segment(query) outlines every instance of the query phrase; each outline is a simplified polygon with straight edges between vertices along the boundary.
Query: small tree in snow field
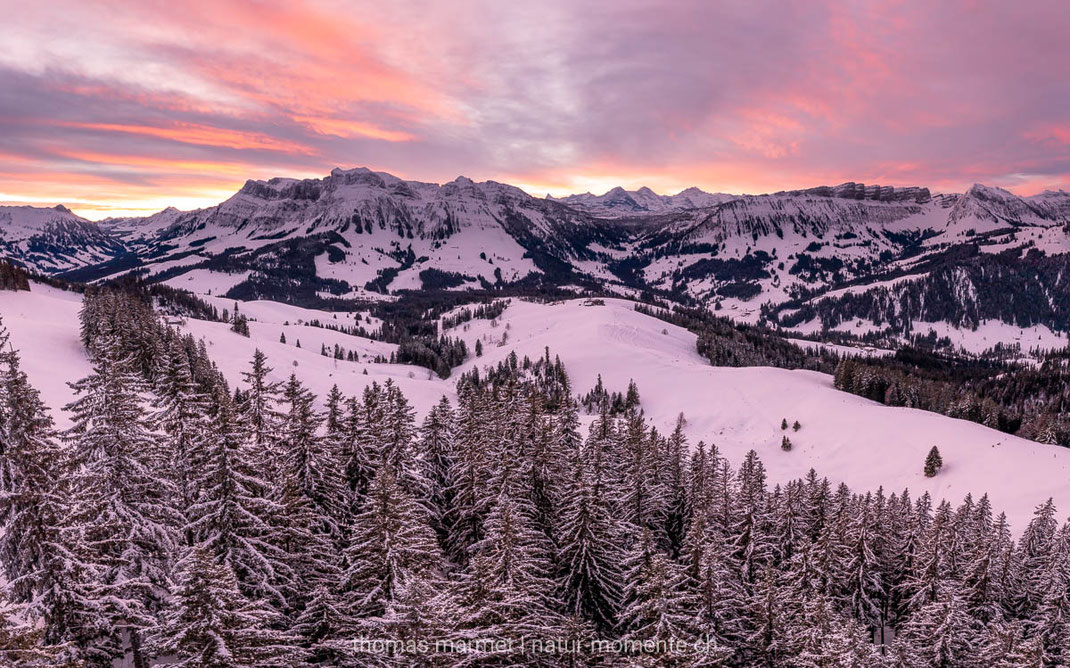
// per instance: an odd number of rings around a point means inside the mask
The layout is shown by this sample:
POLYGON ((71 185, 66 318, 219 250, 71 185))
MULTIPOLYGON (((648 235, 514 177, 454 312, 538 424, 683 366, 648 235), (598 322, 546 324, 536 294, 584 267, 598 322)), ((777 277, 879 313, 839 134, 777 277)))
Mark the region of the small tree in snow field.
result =
POLYGON ((933 477, 941 470, 943 463, 942 458, 937 447, 933 446, 926 457, 924 471, 926 477, 933 477))

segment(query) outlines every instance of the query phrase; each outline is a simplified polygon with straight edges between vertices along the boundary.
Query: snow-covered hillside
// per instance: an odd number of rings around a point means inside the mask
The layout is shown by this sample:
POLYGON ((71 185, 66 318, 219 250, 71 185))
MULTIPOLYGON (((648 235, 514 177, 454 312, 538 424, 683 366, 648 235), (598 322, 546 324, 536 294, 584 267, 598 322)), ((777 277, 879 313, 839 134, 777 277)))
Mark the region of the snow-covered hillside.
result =
MULTIPOLYGON (((760 454, 774 483, 805 475, 810 468, 859 490, 927 492, 956 501, 968 493, 988 493, 996 507, 1006 511, 1015 528, 1022 528, 1036 505, 1053 496, 1062 511, 1070 509, 1070 450, 1026 441, 973 423, 911 409, 890 408, 833 389, 831 377, 819 373, 768 368, 714 368, 697 355, 692 333, 634 311, 631 302, 607 299, 602 306, 583 299, 542 305, 515 299, 498 320, 472 320, 446 332, 464 338, 472 348, 479 339, 485 352, 453 373, 502 361, 511 352, 537 358, 548 348, 565 362, 575 393, 587 393, 600 375, 609 391, 623 391, 632 378, 638 383, 644 413, 663 431, 670 430, 680 412, 686 416, 689 441, 714 443, 737 465, 752 447, 760 454), (931 480, 921 475, 925 454, 936 444, 946 461, 943 471, 931 480), (795 446, 789 453, 780 449, 782 418, 803 426, 790 434, 795 446)), ((238 385, 255 348, 266 351, 278 381, 295 372, 321 398, 334 383, 347 395, 359 393, 369 382, 393 379, 422 414, 443 395, 455 399, 453 381, 439 379, 420 367, 370 363, 376 355, 390 355, 391 345, 303 324, 313 320, 332 321, 334 314, 269 303, 241 303, 240 311, 252 319, 250 339, 240 336, 221 323, 187 320, 180 326, 206 342, 208 352, 232 385, 238 385), (337 345, 359 352, 361 361, 351 362, 320 356, 320 347, 337 345)), ((0 313, 27 371, 55 411, 73 396, 65 383, 88 373, 89 366, 78 340, 79 296, 34 284, 32 292, 0 292, 0 313)), ((233 300, 217 300, 217 306, 233 308, 233 300)), ((353 324, 350 315, 338 314, 342 324, 353 324)))

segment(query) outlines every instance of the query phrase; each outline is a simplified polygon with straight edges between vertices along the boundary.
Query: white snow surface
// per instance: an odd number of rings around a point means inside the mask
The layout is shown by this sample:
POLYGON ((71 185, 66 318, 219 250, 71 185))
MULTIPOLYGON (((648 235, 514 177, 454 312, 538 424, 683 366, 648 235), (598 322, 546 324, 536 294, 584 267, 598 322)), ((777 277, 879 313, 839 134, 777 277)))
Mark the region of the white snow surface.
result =
MULTIPOLYGON (((958 503, 966 493, 988 493, 996 508, 1006 512, 1012 525, 1021 530, 1038 504, 1053 496, 1062 513, 1070 512, 1070 449, 1033 443, 973 423, 913 409, 887 407, 834 389, 830 375, 770 368, 713 368, 696 353, 694 334, 635 311, 631 302, 611 299, 597 307, 582 299, 542 305, 515 299, 497 321, 473 320, 450 331, 471 344, 482 338, 485 352, 453 372, 496 363, 513 351, 536 358, 548 347, 565 362, 575 393, 588 392, 600 374, 609 390, 624 390, 630 378, 637 382, 645 415, 663 432, 670 430, 679 412, 685 415, 690 442, 714 443, 736 466, 752 447, 762 456, 772 485, 802 476, 812 467, 835 483, 846 482, 855 491, 909 489, 914 498, 924 492, 958 503), (929 480, 922 475, 924 457, 933 444, 940 448, 945 464, 940 474, 929 480), (780 421, 800 421, 801 431, 788 433, 795 446, 789 453, 780 450, 780 421)), ((388 344, 295 324, 297 317, 331 320, 331 314, 261 302, 241 304, 241 311, 255 318, 250 339, 233 333, 226 324, 189 320, 182 327, 206 341, 209 353, 232 384, 237 385, 256 347, 264 349, 279 381, 294 371, 321 398, 335 382, 346 395, 358 393, 371 381, 395 380, 421 415, 443 395, 455 400, 453 380, 441 380, 419 367, 338 361, 319 355, 319 343, 335 343, 369 356, 391 349, 388 344), (288 319, 303 343, 299 350, 287 329, 288 344, 278 343, 280 323, 288 319)), ((55 412, 60 427, 69 423, 57 409, 72 398, 65 384, 89 373, 89 364, 78 340, 79 296, 34 284, 32 292, 0 292, 0 313, 31 379, 55 412)))

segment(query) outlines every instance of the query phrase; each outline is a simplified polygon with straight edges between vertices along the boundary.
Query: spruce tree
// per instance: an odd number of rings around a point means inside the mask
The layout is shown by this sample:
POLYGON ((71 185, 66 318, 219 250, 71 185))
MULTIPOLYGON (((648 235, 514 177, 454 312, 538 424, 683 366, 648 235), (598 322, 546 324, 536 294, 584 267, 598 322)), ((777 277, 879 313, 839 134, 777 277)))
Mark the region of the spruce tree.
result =
POLYGON ((271 485, 260 477, 258 460, 261 456, 250 439, 255 436, 243 430, 232 401, 228 395, 220 391, 212 398, 213 408, 205 465, 197 484, 200 491, 197 502, 189 508, 187 530, 198 544, 211 551, 215 558, 233 572, 244 595, 253 600, 263 599, 282 611, 287 606, 287 589, 293 585, 294 573, 288 564, 289 556, 280 546, 283 540, 282 519, 284 515, 282 506, 270 497, 271 485))
MULTIPOLYGON (((153 418, 154 424, 164 431, 169 438, 168 449, 167 475, 176 488, 177 495, 173 502, 178 512, 184 513, 194 502, 197 495, 196 478, 204 462, 206 446, 208 401, 198 389, 192 376, 187 355, 176 339, 170 346, 157 383, 158 408, 153 418)), ((192 535, 183 535, 183 540, 188 547, 192 542, 192 535)))
POLYGON ((457 601, 463 611, 459 626, 464 631, 513 642, 516 649, 524 637, 551 640, 559 637, 564 620, 554 609, 551 595, 554 590, 549 556, 545 552, 545 537, 535 527, 530 512, 507 485, 502 491, 486 522, 486 537, 473 546, 473 556, 457 587, 457 601))
POLYGON ((687 460, 687 439, 683 432, 685 421, 682 412, 677 418, 674 430, 666 440, 663 451, 662 482, 665 497, 664 524, 664 532, 669 554, 674 559, 679 558, 683 545, 686 528, 688 499, 687 460))
POLYGON ((586 452, 577 451, 572 463, 574 474, 566 491, 560 531, 558 560, 562 570, 561 579, 566 611, 590 622, 599 634, 606 637, 614 629, 621 600, 623 581, 621 567, 623 555, 618 546, 622 537, 612 511, 602 480, 605 474, 602 469, 601 442, 593 437, 588 440, 586 452))
POLYGON ((490 444, 494 437, 493 416, 486 405, 486 400, 482 393, 476 390, 465 390, 460 393, 457 415, 457 431, 454 441, 454 459, 451 476, 452 480, 453 512, 449 522, 448 552, 452 560, 461 565, 467 564, 472 546, 484 538, 485 532, 485 521, 495 501, 490 482, 491 454, 490 444))
POLYGON ((145 658, 139 647, 141 633, 153 625, 153 611, 158 608, 167 589, 176 531, 182 522, 171 502, 177 492, 166 477, 167 463, 162 440, 147 430, 148 415, 140 400, 144 386, 118 340, 107 341, 104 334, 96 346, 93 374, 71 385, 79 397, 66 408, 71 412, 73 425, 65 435, 70 444, 70 498, 73 504, 63 538, 93 578, 87 592, 109 629, 90 641, 89 656, 119 658, 124 654, 125 634, 132 645, 135 662, 142 666, 145 658))
POLYGON ((278 446, 281 418, 277 406, 279 401, 281 383, 269 380, 269 376, 273 370, 267 363, 267 357, 260 349, 256 349, 250 364, 250 370, 241 373, 246 388, 240 408, 241 422, 249 432, 251 444, 259 459, 262 463, 262 473, 273 478, 278 472, 270 468, 280 461, 278 446))
POLYGON ((351 543, 345 554, 349 567, 346 573, 348 609, 360 618, 374 618, 383 615, 403 582, 408 578, 428 576, 441 565, 441 556, 435 536, 428 523, 426 511, 402 484, 392 466, 384 465, 375 476, 363 501, 362 511, 356 516, 351 543))
POLYGON ((681 642, 692 643, 697 636, 695 612, 698 605, 687 583, 686 575, 680 566, 655 547, 650 530, 643 530, 624 563, 625 573, 624 603, 620 615, 618 627, 623 640, 633 643, 652 642, 656 643, 681 642))
MULTIPOLYGON (((4 349, 4 340, 0 329, 0 566, 0 580, 6 580, 6 593, 24 618, 40 622, 40 628, 27 629, 18 625, 8 625, 9 641, 0 645, 15 650, 28 638, 37 639, 56 650, 42 650, 58 664, 82 654, 72 641, 87 642, 107 621, 100 616, 88 586, 91 575, 69 543, 70 531, 66 530, 71 519, 66 454, 57 442, 52 422, 38 393, 29 383, 26 374, 20 369, 18 353, 4 349)), ((35 652, 15 655, 29 664, 35 652)))
POLYGON ((429 411, 420 430, 419 447, 419 462, 422 477, 426 482, 426 496, 423 501, 429 511, 430 523, 444 549, 448 544, 451 524, 455 516, 454 509, 454 434, 455 428, 453 411, 447 398, 443 397, 438 404, 429 411))
POLYGON ((924 471, 926 477, 934 477, 939 472, 943 465, 943 460, 937 447, 933 446, 926 457, 924 471))
POLYGON ((152 635, 152 644, 158 655, 173 657, 171 665, 187 667, 240 668, 251 666, 289 666, 300 660, 300 653, 294 648, 295 638, 271 629, 277 621, 276 613, 248 599, 241 593, 235 575, 227 564, 217 562, 210 547, 198 545, 188 549, 178 565, 176 593, 152 635))

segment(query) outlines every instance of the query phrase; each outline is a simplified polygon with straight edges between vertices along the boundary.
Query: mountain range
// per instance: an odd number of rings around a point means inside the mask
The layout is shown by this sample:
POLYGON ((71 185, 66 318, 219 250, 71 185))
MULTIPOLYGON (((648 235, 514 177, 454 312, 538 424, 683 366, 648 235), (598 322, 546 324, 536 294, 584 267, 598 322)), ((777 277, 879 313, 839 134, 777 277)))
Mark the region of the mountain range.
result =
POLYGON ((64 208, 0 207, 0 253, 37 271, 78 280, 95 280, 135 270, 156 281, 242 299, 264 298, 308 305, 326 299, 377 299, 400 290, 445 289, 541 290, 567 288, 633 295, 640 293, 717 309, 744 321, 760 320, 802 330, 893 331, 904 336, 917 329, 917 323, 941 321, 971 328, 990 318, 1021 327, 1043 325, 1055 330, 1070 330, 1070 291, 1064 278, 1070 246, 1070 193, 1055 190, 1027 198, 979 184, 960 194, 934 194, 924 187, 902 188, 854 183, 757 195, 711 194, 692 188, 668 197, 646 188, 540 199, 508 184, 459 178, 443 185, 403 180, 390 174, 361 169, 336 169, 322 179, 251 180, 224 203, 195 211, 165 210, 151 216, 89 222, 64 208))

